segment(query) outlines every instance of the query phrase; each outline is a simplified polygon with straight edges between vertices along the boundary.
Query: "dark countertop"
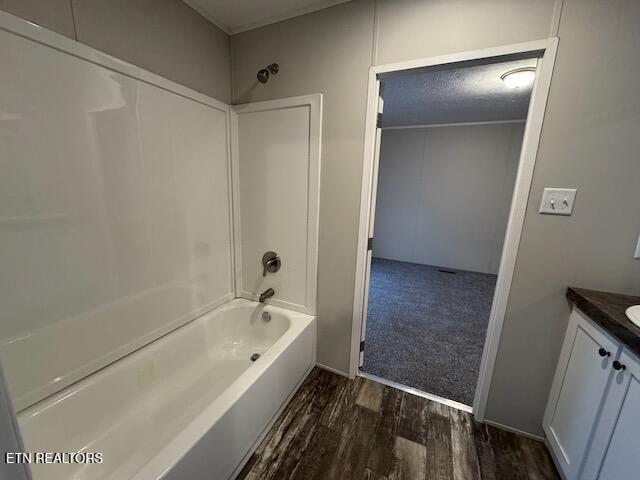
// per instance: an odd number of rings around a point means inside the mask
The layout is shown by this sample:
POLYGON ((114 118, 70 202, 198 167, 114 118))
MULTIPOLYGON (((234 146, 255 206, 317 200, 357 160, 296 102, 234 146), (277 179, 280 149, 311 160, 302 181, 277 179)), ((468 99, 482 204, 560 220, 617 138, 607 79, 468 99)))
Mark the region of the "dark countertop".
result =
POLYGON ((625 345, 636 354, 640 356, 640 328, 632 323, 627 317, 625 312, 628 307, 640 304, 640 297, 579 288, 569 287, 567 291, 567 298, 589 318, 625 345))

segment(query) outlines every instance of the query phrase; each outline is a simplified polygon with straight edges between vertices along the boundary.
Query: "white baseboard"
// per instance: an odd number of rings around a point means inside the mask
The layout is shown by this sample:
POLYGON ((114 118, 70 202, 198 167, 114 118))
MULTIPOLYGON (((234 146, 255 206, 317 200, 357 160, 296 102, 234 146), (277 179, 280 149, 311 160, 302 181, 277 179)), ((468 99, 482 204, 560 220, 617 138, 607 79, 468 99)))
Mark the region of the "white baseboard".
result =
POLYGON ((559 466, 562 465, 558 461, 557 457, 548 440, 546 437, 544 442, 547 449, 550 455, 558 473, 560 476, 562 480, 568 480, 566 476, 559 466))
POLYGON ((483 422, 500 429, 507 431, 518 434, 537 441, 545 442, 545 437, 514 428, 500 423, 485 419, 483 422))
POLYGON ((345 377, 350 378, 349 377, 348 373, 347 373, 325 365, 320 363, 316 363, 316 366, 320 368, 331 372, 345 377))

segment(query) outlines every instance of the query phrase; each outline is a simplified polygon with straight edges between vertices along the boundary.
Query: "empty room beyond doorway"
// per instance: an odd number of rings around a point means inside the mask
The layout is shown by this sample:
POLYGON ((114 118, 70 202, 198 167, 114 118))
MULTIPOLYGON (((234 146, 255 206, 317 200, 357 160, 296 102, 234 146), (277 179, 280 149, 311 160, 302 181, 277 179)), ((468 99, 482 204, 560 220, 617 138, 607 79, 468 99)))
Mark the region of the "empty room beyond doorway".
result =
POLYGON ((362 372, 467 406, 472 405, 492 306, 519 160, 533 80, 514 87, 502 78, 504 73, 514 71, 536 72, 537 58, 439 68, 393 77, 382 82, 384 103, 376 193, 373 248, 369 279, 366 334, 362 372))
POLYGON ((426 265, 375 258, 372 263, 366 356, 363 370, 380 377, 467 405, 472 404, 495 285, 496 275, 440 268, 426 265))

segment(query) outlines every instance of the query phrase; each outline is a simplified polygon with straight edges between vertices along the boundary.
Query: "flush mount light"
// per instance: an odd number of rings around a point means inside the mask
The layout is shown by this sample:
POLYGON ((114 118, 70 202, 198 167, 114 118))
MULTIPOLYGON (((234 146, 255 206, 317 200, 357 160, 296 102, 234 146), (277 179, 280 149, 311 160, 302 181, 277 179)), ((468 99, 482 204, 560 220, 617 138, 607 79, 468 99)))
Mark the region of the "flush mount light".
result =
POLYGON ((534 82, 536 69, 533 67, 524 67, 511 70, 501 75, 501 78, 505 84, 509 88, 520 88, 530 86, 534 82))

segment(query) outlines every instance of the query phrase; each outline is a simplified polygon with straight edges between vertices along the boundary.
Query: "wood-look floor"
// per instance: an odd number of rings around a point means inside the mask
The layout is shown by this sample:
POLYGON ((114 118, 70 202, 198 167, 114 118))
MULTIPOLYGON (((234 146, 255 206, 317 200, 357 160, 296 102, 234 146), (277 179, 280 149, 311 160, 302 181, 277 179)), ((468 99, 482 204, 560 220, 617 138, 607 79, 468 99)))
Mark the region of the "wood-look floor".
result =
POLYGON ((315 367, 240 474, 238 479, 341 479, 391 480, 402 479, 455 480, 494 479, 559 479, 547 450, 542 443, 474 421, 472 415, 363 378, 352 380, 315 367))

